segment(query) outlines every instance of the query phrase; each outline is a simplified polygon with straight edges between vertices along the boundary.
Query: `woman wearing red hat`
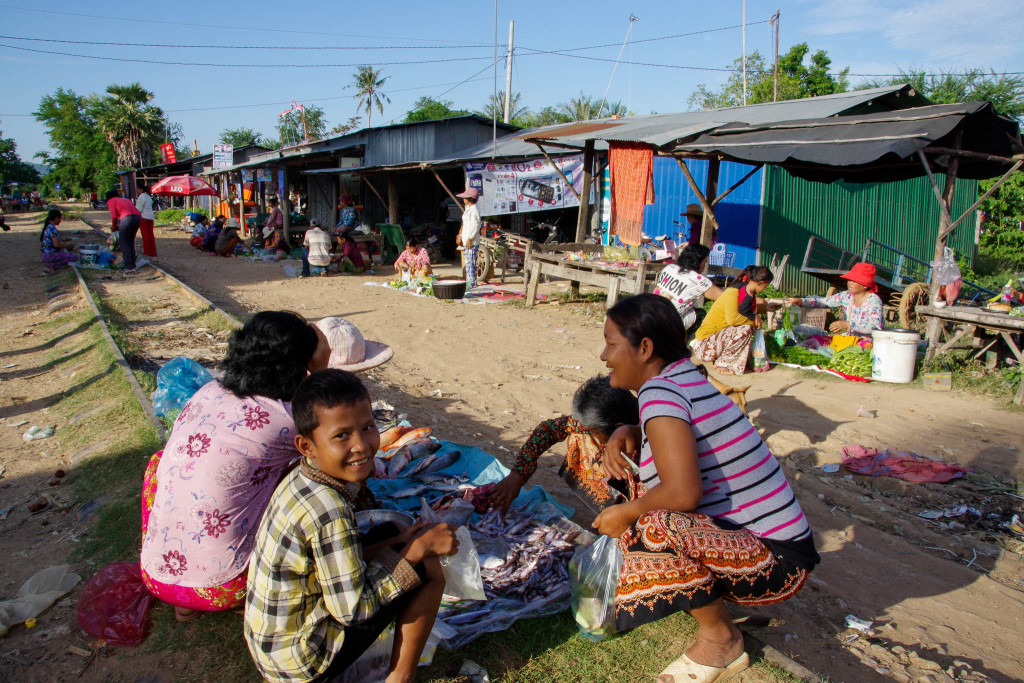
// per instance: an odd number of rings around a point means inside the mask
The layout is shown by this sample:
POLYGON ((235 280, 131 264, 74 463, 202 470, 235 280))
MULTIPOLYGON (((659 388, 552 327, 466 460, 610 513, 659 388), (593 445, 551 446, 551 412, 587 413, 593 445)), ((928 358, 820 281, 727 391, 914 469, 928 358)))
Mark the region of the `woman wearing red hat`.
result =
POLYGON ((847 291, 826 297, 787 298, 786 303, 814 308, 842 308, 845 312, 846 319, 834 322, 828 329, 835 334, 844 332, 857 335, 870 335, 871 331, 884 329, 883 303, 877 293, 878 289, 875 279, 876 269, 873 265, 866 263, 858 263, 848 272, 840 276, 847 280, 847 291))

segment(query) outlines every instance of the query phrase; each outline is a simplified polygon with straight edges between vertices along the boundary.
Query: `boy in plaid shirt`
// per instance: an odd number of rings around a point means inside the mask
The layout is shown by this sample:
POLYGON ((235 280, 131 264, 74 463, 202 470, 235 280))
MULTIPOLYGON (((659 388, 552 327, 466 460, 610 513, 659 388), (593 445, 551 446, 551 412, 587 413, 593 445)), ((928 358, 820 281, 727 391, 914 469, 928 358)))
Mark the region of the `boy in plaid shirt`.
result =
POLYGON ((373 460, 380 441, 367 390, 355 374, 329 368, 312 374, 297 389, 292 406, 296 429, 295 445, 303 456, 300 466, 285 476, 274 493, 261 523, 249 571, 244 630, 250 653, 263 676, 274 681, 328 681, 334 679, 357 659, 394 620, 397 629, 387 682, 412 681, 421 654, 436 617, 445 584, 438 557, 458 551, 453 526, 419 522, 401 531, 393 525, 389 539, 370 546, 366 537, 361 544, 354 518, 355 511, 375 506, 364 481, 374 472, 373 460))

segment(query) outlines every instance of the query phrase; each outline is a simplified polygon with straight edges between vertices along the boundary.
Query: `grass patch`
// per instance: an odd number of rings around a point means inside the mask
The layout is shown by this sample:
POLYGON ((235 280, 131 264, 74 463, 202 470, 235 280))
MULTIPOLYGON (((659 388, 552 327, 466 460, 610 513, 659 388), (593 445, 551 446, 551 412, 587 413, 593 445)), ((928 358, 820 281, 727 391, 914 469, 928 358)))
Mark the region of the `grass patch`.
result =
POLYGON ((952 388, 957 391, 990 398, 1010 409, 1024 411, 1024 407, 1013 404, 1014 395, 1022 380, 1024 373, 1020 365, 1002 365, 995 368, 989 368, 979 360, 970 360, 973 350, 954 350, 939 355, 927 363, 921 362, 918 368, 918 375, 927 372, 950 372, 952 376, 952 388))

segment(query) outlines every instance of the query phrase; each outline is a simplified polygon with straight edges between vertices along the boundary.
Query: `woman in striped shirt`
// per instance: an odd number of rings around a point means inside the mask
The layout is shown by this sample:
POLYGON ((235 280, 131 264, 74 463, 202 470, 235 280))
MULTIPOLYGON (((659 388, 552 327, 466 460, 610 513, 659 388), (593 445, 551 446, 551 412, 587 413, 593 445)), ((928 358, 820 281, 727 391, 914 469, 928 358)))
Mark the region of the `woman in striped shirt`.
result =
POLYGON ((605 470, 616 479, 625 475, 625 453, 639 452, 639 474, 646 490, 634 500, 604 509, 593 525, 602 534, 618 538, 624 557, 616 598, 616 620, 620 632, 685 609, 701 624, 696 642, 661 674, 660 683, 721 680, 749 666, 741 635, 732 622, 724 602, 752 605, 772 604, 789 598, 803 586, 811 569, 819 562, 808 523, 779 465, 751 423, 734 403, 713 387, 689 360, 683 323, 670 302, 657 295, 643 294, 627 298, 608 310, 604 331, 605 347, 600 357, 609 369, 612 386, 638 392, 641 424, 617 429, 605 449, 605 470))

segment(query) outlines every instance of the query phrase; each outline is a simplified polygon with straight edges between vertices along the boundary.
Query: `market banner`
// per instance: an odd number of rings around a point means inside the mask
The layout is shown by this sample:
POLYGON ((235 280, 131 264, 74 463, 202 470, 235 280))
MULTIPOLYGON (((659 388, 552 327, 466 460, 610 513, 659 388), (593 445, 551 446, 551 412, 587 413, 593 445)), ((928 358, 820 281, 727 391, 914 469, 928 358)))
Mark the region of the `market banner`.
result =
POLYGON ((268 168, 262 167, 256 169, 256 180, 260 182, 270 182, 272 178, 271 170, 268 168))
MULTIPOLYGON (((524 162, 498 164, 487 162, 472 162, 465 164, 467 187, 475 187, 481 194, 477 205, 481 214, 485 216, 577 207, 580 202, 556 170, 546 159, 538 157, 524 162)), ((582 187, 583 154, 552 157, 564 175, 579 192, 582 187)))
POLYGON ((172 143, 165 143, 160 145, 161 156, 163 165, 164 164, 176 163, 176 155, 174 147, 172 143))
POLYGON ((214 145, 212 169, 215 169, 228 167, 233 165, 233 145, 227 144, 218 144, 214 145))

